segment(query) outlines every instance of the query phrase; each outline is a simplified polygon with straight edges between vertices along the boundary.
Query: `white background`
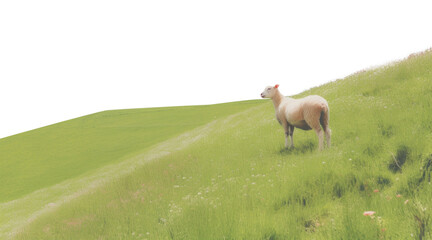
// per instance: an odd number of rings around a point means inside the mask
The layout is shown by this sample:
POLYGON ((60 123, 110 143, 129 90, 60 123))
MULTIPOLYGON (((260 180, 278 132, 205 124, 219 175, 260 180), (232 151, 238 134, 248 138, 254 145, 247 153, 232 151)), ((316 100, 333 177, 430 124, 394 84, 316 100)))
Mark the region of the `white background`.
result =
POLYGON ((279 83, 283 94, 292 95, 363 69, 401 59, 412 53, 432 48, 432 5, 426 1, 333 1, 277 1, 199 0, 193 1, 161 0, 119 1, 99 0, 50 1, 6 0, 0 2, 0 138, 99 111, 115 109, 207 104, 256 99, 265 86, 279 83))

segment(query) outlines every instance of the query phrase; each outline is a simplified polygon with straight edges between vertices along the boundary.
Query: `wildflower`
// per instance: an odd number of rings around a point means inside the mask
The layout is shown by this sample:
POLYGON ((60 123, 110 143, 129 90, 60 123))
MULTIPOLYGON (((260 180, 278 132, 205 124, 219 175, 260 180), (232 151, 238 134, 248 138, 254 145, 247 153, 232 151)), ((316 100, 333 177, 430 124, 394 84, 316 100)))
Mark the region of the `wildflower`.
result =
POLYGON ((376 189, 372 192, 377 193, 379 192, 379 189, 376 189))
POLYGON ((397 194, 396 196, 397 198, 401 198, 403 196, 401 194, 397 194))
POLYGON ((375 213, 375 211, 366 211, 362 214, 365 216, 373 216, 375 213))
POLYGON ((405 204, 407 204, 409 202, 408 198, 404 203, 405 204))

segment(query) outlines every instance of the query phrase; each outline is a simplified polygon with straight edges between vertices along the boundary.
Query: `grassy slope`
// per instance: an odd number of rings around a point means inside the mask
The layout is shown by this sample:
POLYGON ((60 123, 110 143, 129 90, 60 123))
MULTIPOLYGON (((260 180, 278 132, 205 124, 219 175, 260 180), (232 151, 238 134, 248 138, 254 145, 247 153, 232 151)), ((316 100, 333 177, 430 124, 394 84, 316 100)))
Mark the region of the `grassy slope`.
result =
POLYGON ((133 173, 99 188, 88 195, 83 196, 38 219, 17 236, 18 239, 108 239, 352 239, 393 239, 432 238, 430 218, 432 203, 430 179, 432 167, 432 56, 430 52, 393 65, 356 74, 343 79, 309 90, 301 95, 319 94, 327 98, 331 108, 331 125, 333 132, 333 148, 320 153, 316 151, 316 137, 314 133, 297 130, 295 134, 296 150, 283 151, 283 131, 274 119, 272 103, 267 102, 256 104, 253 108, 216 122, 210 135, 180 151, 163 157, 138 169, 133 173), (368 210, 376 211, 375 218, 366 217, 361 214, 368 210))
POLYGON ((62 181, 73 178, 109 164, 114 163, 128 155, 206 123, 249 107, 253 102, 241 102, 206 106, 177 107, 106 111, 78 118, 6 138, 0 139, 0 183, 0 203, 16 199, 39 189, 52 186, 62 181))

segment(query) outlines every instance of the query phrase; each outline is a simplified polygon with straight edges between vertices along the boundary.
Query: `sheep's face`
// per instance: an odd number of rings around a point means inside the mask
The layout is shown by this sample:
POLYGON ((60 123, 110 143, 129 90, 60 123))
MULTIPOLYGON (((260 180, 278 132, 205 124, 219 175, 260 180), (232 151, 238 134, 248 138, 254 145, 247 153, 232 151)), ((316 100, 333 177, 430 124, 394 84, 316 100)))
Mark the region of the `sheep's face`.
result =
POLYGON ((278 89, 279 85, 274 85, 276 86, 267 86, 261 94, 261 97, 264 98, 273 98, 276 92, 277 92, 277 87, 278 89))

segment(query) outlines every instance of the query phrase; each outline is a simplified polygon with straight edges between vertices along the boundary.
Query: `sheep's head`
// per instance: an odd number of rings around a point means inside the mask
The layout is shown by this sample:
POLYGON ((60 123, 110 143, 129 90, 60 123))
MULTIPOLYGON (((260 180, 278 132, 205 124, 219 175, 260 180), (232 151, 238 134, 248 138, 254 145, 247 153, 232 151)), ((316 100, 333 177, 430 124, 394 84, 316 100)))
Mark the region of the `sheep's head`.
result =
POLYGON ((273 98, 273 97, 278 90, 277 90, 279 86, 277 83, 275 86, 267 86, 261 94, 261 97, 264 98, 273 98))

